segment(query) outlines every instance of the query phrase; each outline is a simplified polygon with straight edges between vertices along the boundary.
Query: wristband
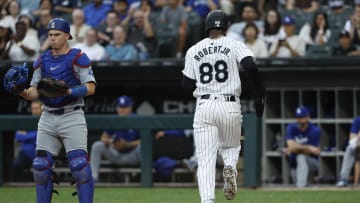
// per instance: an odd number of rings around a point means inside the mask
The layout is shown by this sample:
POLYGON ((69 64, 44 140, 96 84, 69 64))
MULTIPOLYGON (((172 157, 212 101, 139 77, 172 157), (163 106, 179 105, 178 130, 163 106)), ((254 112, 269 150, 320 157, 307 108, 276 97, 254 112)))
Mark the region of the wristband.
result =
POLYGON ((71 92, 70 96, 75 97, 85 97, 87 94, 87 87, 84 85, 78 85, 80 86, 76 86, 72 88, 71 87, 71 92))

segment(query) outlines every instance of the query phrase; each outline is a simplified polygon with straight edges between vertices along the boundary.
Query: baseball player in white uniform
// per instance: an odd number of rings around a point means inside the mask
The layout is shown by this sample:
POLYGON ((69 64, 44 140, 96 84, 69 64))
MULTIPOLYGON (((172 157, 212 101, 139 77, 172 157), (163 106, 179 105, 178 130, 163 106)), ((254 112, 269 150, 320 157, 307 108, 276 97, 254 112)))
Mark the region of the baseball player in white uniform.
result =
POLYGON ((215 186, 216 160, 218 150, 223 159, 224 163, 223 175, 225 183, 223 188, 225 197, 229 200, 234 199, 237 191, 237 171, 236 167, 238 160, 241 147, 240 142, 242 117, 240 101, 241 87, 241 83, 239 75, 239 67, 242 66, 250 78, 253 83, 254 90, 257 95, 264 90, 263 84, 258 74, 256 65, 253 58, 253 53, 248 49, 244 43, 232 39, 225 36, 228 23, 226 14, 220 10, 214 10, 209 13, 206 19, 206 29, 208 37, 202 40, 190 48, 187 52, 185 58, 185 67, 182 72, 183 74, 183 86, 188 92, 192 92, 197 101, 193 124, 194 132, 194 139, 198 161, 198 169, 197 171, 199 191, 201 199, 201 203, 211 203, 215 201, 215 186))

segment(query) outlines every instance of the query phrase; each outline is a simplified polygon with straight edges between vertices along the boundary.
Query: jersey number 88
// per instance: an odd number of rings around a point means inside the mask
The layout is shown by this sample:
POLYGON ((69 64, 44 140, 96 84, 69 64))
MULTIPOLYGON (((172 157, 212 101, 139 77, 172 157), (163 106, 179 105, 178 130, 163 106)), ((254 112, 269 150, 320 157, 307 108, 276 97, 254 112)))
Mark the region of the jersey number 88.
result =
POLYGON ((228 79, 228 75, 227 64, 225 61, 221 60, 217 61, 216 61, 214 65, 213 65, 209 63, 203 63, 199 66, 200 76, 200 81, 202 84, 206 84, 211 82, 213 79, 213 71, 215 71, 215 80, 218 82, 224 82, 228 79))

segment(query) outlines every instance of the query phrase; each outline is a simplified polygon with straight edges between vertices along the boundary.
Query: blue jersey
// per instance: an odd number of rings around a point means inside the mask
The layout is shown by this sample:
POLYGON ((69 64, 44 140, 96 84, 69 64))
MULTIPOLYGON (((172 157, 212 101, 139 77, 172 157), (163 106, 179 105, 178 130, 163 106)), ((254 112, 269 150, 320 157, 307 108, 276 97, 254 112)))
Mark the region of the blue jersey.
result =
POLYGON ((359 116, 355 118, 352 123, 350 130, 351 133, 358 134, 360 130, 360 116, 359 116))
POLYGON ((21 143, 20 152, 21 153, 25 156, 29 158, 29 159, 33 159, 35 156, 36 141, 37 131, 26 131, 26 133, 24 135, 21 131, 17 131, 15 135, 15 140, 20 143, 21 143))
MULTIPOLYGON (((200 15, 200 16, 205 18, 210 11, 210 9, 208 5, 208 1, 206 0, 188 0, 186 3, 186 5, 192 7, 192 10, 200 15)), ((214 2, 218 7, 219 5, 219 4, 218 0, 214 0, 214 2)))
POLYGON ((311 123, 308 123, 308 128, 303 132, 301 132, 296 122, 292 124, 289 124, 286 131, 286 140, 294 140, 296 143, 304 145, 311 145, 317 147, 321 146, 320 145, 320 141, 321 133, 320 128, 311 123))
POLYGON ((112 136, 112 139, 115 141, 121 139, 126 140, 124 141, 129 142, 140 139, 139 131, 138 130, 130 129, 126 129, 122 130, 117 130, 113 131, 107 130, 104 132, 112 136))

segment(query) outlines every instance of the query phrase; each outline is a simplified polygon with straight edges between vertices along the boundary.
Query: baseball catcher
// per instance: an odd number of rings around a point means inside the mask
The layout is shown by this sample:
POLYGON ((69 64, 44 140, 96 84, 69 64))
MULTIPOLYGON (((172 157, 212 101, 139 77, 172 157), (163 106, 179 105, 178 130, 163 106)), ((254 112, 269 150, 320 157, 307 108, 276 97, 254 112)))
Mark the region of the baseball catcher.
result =
POLYGON ((69 88, 64 81, 51 78, 44 78, 39 81, 37 88, 40 95, 45 97, 54 98, 67 95, 68 93, 69 88))
POLYGON ((11 94, 17 95, 24 90, 27 86, 27 82, 29 71, 26 63, 25 63, 21 66, 13 66, 7 70, 7 71, 4 76, 3 81, 3 88, 8 92, 11 94))

